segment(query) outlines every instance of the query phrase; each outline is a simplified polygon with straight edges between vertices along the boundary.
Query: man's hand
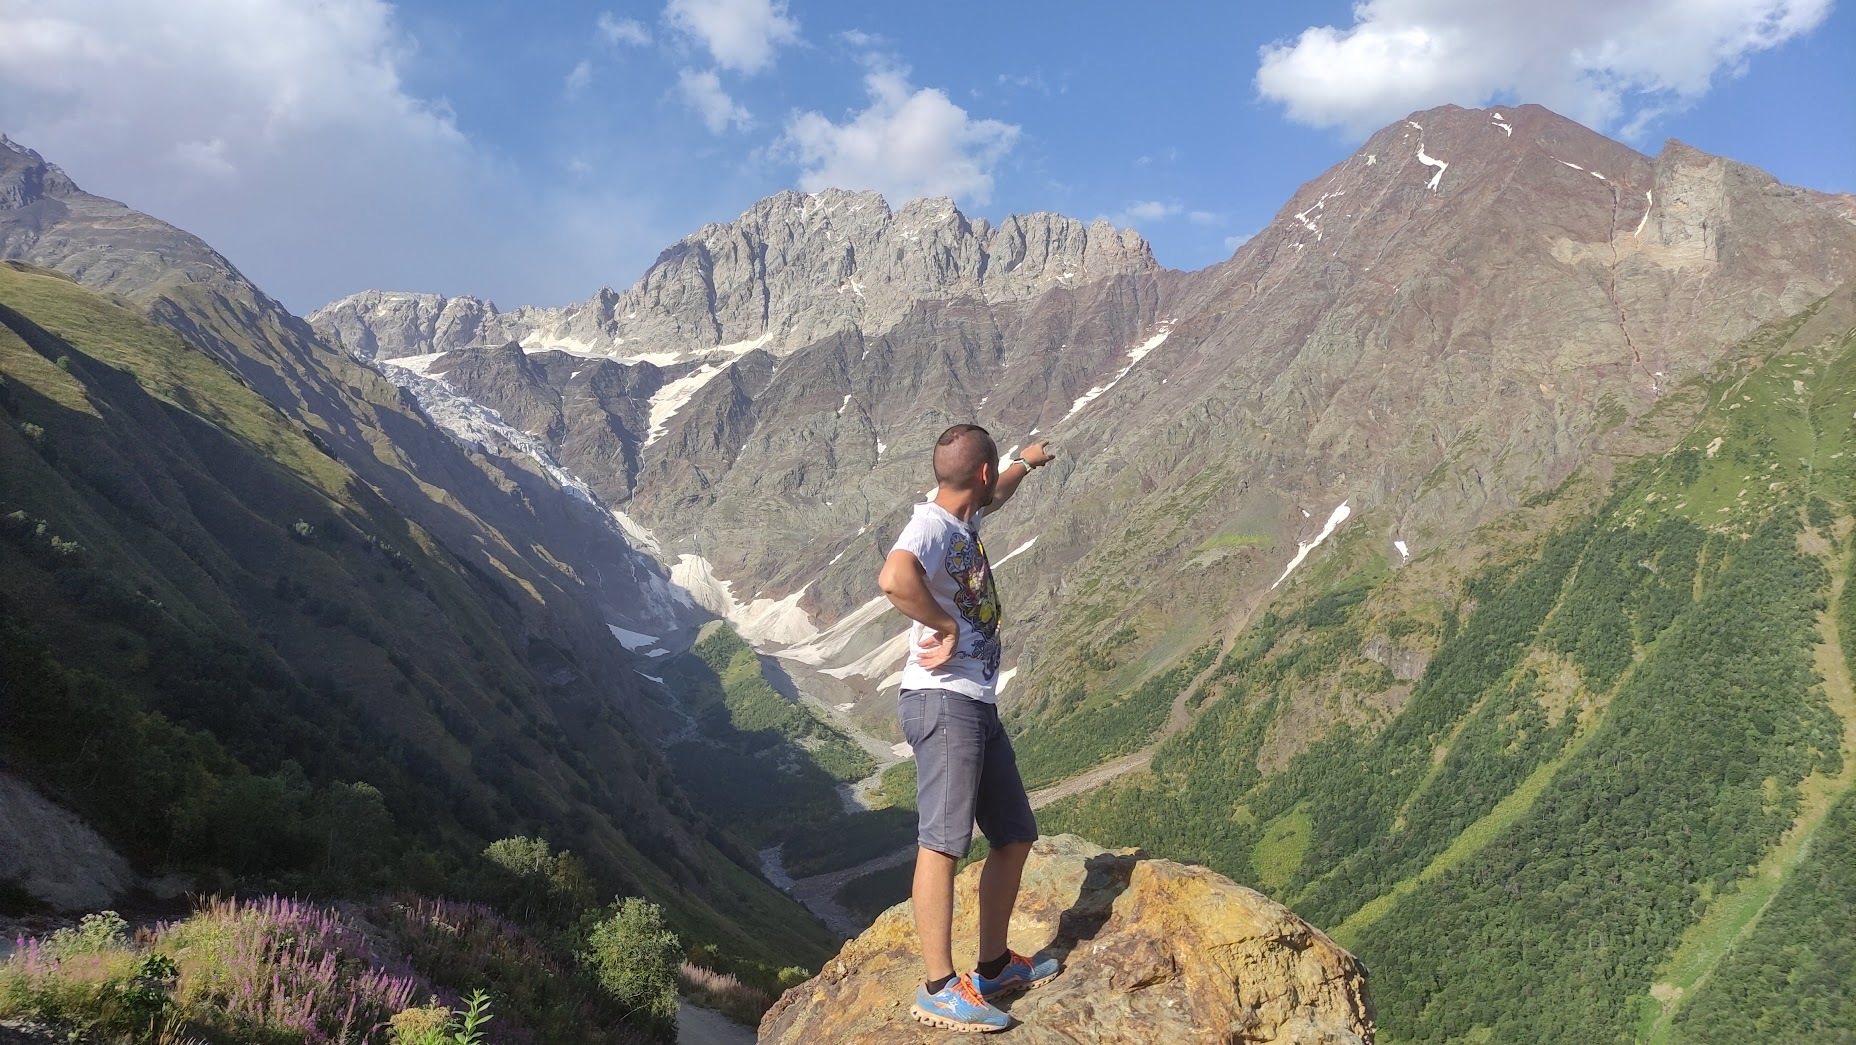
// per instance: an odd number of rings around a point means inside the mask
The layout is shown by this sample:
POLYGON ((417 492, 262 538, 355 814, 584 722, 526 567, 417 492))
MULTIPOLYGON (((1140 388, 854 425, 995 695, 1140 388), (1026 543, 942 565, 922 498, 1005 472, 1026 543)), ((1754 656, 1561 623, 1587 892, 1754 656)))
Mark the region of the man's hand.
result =
POLYGON ((897 548, 889 554, 878 578, 879 587, 899 611, 928 630, 928 638, 920 644, 918 663, 927 668, 939 667, 953 657, 958 637, 958 622, 937 603, 928 587, 923 569, 913 553, 897 548))
POLYGON ((1055 459, 1048 440, 1042 440, 1026 447, 1015 456, 1024 460, 1027 470, 1010 465, 1000 472, 988 510, 994 513, 1004 506, 1012 497, 1028 473, 1028 468, 1040 467, 1055 459))
POLYGON ((957 643, 957 628, 953 631, 930 631, 918 644, 918 664, 923 668, 932 670, 948 662, 955 655, 957 643))

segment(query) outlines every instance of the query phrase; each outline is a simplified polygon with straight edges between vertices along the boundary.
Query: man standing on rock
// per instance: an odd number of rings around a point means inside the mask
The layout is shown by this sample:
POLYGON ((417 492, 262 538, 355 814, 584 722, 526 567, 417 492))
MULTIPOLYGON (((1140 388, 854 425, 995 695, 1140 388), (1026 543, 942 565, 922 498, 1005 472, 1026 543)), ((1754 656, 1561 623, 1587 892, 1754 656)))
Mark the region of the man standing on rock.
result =
POLYGON ((1038 831, 1011 745, 998 716, 995 697, 1001 650, 999 600, 978 528, 982 518, 1006 504, 1028 472, 1053 460, 1047 441, 1033 444, 1001 469, 996 444, 983 427, 959 423, 939 436, 932 459, 937 488, 934 499, 917 505, 879 574, 878 583, 891 602, 913 622, 899 705, 902 730, 918 762, 918 850, 911 897, 928 980, 918 989, 912 1013, 917 1021, 961 1031, 998 1031, 1010 1026, 1010 1017, 986 999, 1044 982, 1060 972, 1056 959, 1034 960, 1008 950, 1007 936, 1025 862, 1038 831), (975 820, 991 846, 979 884, 979 961, 973 974, 956 975, 952 957, 953 889, 957 862, 969 852, 975 820))

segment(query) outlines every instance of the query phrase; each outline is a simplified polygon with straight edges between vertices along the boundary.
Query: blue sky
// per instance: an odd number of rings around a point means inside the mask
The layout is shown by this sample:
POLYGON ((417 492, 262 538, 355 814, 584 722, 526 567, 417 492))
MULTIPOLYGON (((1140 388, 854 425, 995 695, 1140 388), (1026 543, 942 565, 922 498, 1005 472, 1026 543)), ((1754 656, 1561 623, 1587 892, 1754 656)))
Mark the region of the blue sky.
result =
POLYGON ((1829 191, 1856 192, 1856 15, 1828 0, 1562 0, 1550 5, 1449 0, 1374 0, 1353 4, 883 4, 762 0, 673 0, 619 4, 401 0, 5 0, 0 18, 0 129, 63 165, 79 183, 196 231, 297 312, 365 287, 491 296, 501 305, 566 303, 635 280, 661 249, 708 221, 729 220, 762 196, 790 187, 881 188, 898 208, 911 193, 952 194, 973 217, 1046 209, 1140 228, 1164 265, 1195 269, 1225 258, 1290 196, 1378 126, 1429 105, 1540 102, 1653 154, 1667 136, 1765 168, 1784 181, 1829 191))

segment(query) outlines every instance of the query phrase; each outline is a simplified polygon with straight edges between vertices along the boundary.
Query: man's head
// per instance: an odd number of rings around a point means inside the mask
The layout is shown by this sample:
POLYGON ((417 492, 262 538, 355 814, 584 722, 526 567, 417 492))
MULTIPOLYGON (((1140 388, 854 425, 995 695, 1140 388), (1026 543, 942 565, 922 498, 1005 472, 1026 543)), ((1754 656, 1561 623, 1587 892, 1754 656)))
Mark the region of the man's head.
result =
POLYGON ((948 429, 938 438, 933 457, 933 467, 937 484, 944 489, 975 492, 982 507, 992 505, 998 478, 998 452, 994 441, 985 429, 973 424, 957 424, 948 429))

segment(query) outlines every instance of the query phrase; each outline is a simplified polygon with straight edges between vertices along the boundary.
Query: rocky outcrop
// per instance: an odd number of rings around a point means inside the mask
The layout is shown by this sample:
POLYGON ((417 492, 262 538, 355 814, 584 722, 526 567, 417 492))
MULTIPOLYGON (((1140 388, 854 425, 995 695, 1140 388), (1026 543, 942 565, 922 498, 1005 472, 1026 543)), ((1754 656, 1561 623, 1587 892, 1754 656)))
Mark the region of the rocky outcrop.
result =
POLYGON ((8 772, 0 771, 0 883, 10 883, 58 911, 86 911, 108 906, 137 883, 129 864, 107 841, 75 815, 45 798, 32 785, 8 772))
POLYGON ((1157 271, 1149 246, 1136 232, 1046 213, 1007 217, 999 226, 965 217, 948 199, 917 199, 893 214, 880 193, 828 190, 817 193, 784 192, 760 201, 733 222, 710 224, 665 250, 640 280, 624 293, 603 289, 586 302, 560 309, 526 308, 506 313, 480 298, 366 291, 313 312, 310 319, 364 359, 416 356, 514 340, 531 350, 556 350, 667 364, 719 349, 735 354, 757 346, 780 355, 850 328, 872 335, 892 328, 919 302, 972 298, 994 303, 1024 300, 1054 289, 1073 288, 1108 277, 1157 271))
POLYGON ((37 153, 0 134, 0 150, 19 158, 14 162, 0 164, 0 209, 15 209, 48 197, 64 197, 76 192, 76 187, 58 166, 44 163, 37 153))
MULTIPOLYGON (((1003 1004, 1022 1025, 1009 1032, 1011 1042, 1115 1044, 1269 1042, 1340 1045, 1373 1041, 1374 1018, 1364 965, 1318 930, 1268 898, 1206 869, 1144 858, 1136 851, 1108 852, 1070 834, 1039 840, 1028 860, 1011 942, 1015 949, 1060 954, 1066 967, 1060 977, 1003 1004)), ((826 965, 818 977, 786 993, 762 1021, 759 1040, 765 1045, 938 1042, 950 1035, 915 1024, 907 1013, 921 972, 910 906, 892 907, 826 965)), ((955 955, 970 965, 976 941, 976 894, 981 865, 963 872, 956 885, 955 955)))

